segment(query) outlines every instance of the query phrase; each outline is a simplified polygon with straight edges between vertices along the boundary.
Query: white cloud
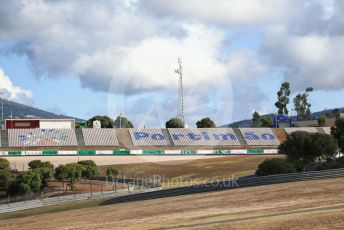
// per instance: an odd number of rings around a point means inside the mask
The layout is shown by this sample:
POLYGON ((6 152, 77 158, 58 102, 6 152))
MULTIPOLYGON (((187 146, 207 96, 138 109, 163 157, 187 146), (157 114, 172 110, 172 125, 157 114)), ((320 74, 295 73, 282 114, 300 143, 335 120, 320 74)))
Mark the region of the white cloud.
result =
POLYGON ((32 97, 32 93, 31 90, 21 89, 23 88, 13 85, 13 84, 10 78, 5 74, 4 70, 0 68, 0 91, 4 92, 5 93, 4 97, 7 99, 14 101, 21 102, 25 102, 29 101, 32 97))
POLYGON ((289 17, 291 13, 296 11, 294 3, 296 1, 290 0, 259 0, 255 1, 249 0, 250 1, 234 0, 216 0, 218 1, 210 0, 175 0, 172 2, 168 0, 146 0, 142 2, 143 6, 151 10, 160 16, 163 15, 167 15, 176 18, 197 19, 206 22, 211 22, 226 25, 262 25, 279 23, 289 17))
MULTIPOLYGON (((328 0, 324 1, 266 0, 249 1, 231 0, 174 1, 160 0, 95 1, 87 0, 81 2, 71 1, 46 1, 42 0, 22 1, 0 1, 0 40, 4 45, 0 53, 13 53, 26 56, 30 65, 40 76, 55 77, 78 77, 83 86, 97 91, 110 92, 123 100, 123 104, 136 106, 131 112, 138 114, 146 112, 149 107, 135 105, 150 104, 151 95, 162 98, 174 98, 177 77, 174 73, 177 58, 182 56, 184 69, 184 81, 188 106, 187 112, 196 118, 202 114, 213 113, 206 108, 211 108, 215 111, 230 104, 238 111, 235 116, 247 115, 267 99, 263 89, 258 86, 259 79, 268 80, 267 75, 279 70, 295 89, 300 90, 312 85, 317 89, 335 90, 344 88, 344 68, 340 61, 344 59, 343 20, 344 4, 340 1, 328 0), (241 31, 237 28, 244 28, 256 37, 250 38, 237 47, 234 43, 242 42, 229 40, 230 35, 239 39, 241 31), (226 94, 217 95, 224 104, 220 104, 212 98, 215 89, 221 92, 233 90, 235 101, 225 101, 233 96, 226 94), (252 40, 258 43, 257 48, 250 48, 252 40), (203 105, 201 109, 195 110, 199 104, 203 105)), ((169 104, 157 106, 168 114, 174 104, 173 99, 169 104)))
POLYGON ((334 36, 315 34, 314 33, 301 36, 289 34, 284 28, 275 29, 269 30, 265 36, 263 47, 266 55, 270 58, 272 66, 281 68, 282 71, 286 80, 292 82, 292 88, 298 90, 303 90, 311 85, 317 90, 339 90, 344 88, 344 67, 341 63, 344 57, 344 37, 340 36, 334 36))

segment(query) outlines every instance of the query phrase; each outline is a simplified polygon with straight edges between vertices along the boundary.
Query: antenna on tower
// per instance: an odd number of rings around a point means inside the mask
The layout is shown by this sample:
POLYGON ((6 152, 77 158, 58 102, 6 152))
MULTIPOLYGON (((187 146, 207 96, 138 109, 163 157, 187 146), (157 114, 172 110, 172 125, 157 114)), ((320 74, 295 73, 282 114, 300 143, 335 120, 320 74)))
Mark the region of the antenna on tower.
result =
POLYGON ((178 107, 177 113, 177 117, 182 120, 183 124, 184 122, 184 104, 183 87, 183 83, 182 66, 182 61, 180 57, 178 59, 178 69, 175 70, 175 74, 176 72, 179 76, 178 87, 178 102, 177 109, 178 107))

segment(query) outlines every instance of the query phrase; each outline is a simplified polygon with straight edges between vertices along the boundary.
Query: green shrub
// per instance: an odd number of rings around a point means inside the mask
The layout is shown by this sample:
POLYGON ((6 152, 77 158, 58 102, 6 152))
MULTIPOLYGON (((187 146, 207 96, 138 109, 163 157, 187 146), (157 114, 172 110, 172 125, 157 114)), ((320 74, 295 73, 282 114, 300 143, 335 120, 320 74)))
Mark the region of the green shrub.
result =
POLYGON ((285 159, 275 158, 271 159, 268 159, 261 163, 255 173, 256 176, 264 176, 278 174, 282 174, 296 172, 294 165, 285 159))

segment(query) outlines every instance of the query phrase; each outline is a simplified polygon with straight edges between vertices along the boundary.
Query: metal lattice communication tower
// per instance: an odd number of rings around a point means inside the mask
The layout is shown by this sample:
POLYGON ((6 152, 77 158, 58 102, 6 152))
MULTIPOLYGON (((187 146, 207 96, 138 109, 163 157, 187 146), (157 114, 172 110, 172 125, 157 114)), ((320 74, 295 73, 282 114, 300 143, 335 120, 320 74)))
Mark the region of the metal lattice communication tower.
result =
POLYGON ((184 103, 183 86, 183 79, 182 66, 182 62, 181 58, 178 58, 178 69, 175 70, 175 73, 177 73, 179 77, 178 86, 178 102, 177 109, 178 107, 177 113, 177 117, 183 121, 184 124, 184 103))

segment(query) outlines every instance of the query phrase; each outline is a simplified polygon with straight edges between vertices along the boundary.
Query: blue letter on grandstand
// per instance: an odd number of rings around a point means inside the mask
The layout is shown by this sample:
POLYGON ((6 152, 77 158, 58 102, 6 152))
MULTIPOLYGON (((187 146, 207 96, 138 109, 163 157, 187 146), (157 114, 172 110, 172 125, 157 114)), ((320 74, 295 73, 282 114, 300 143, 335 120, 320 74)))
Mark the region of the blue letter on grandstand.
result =
POLYGON ((207 132, 202 132, 203 136, 205 140, 210 140, 210 138, 207 132))
POLYGON ((253 132, 245 132, 245 139, 250 140, 259 140, 259 136, 258 136, 253 132))
POLYGON ((191 132, 190 133, 189 131, 188 136, 191 140, 200 140, 201 139, 200 135, 195 134, 191 132))
POLYGON ((178 139, 184 137, 184 135, 182 134, 172 134, 172 139, 175 140, 180 140, 178 139))
POLYGON ((163 135, 159 134, 153 134, 152 137, 153 140, 165 140, 165 137, 163 135))
POLYGON ((149 137, 149 134, 145 132, 134 132, 134 136, 136 140, 138 140, 149 137))
POLYGON ((262 139, 267 140, 274 140, 275 138, 275 136, 271 134, 267 133, 265 133, 261 135, 262 139))
POLYGON ((223 138, 221 139, 225 141, 228 140, 236 140, 236 136, 235 135, 231 133, 226 133, 228 134, 213 134, 215 140, 220 140, 220 136, 223 138))

